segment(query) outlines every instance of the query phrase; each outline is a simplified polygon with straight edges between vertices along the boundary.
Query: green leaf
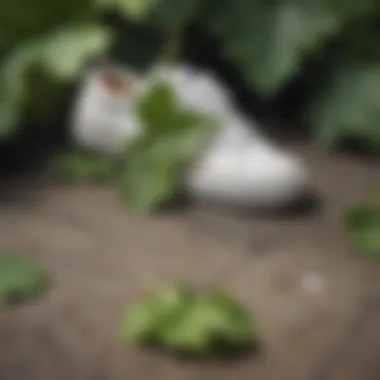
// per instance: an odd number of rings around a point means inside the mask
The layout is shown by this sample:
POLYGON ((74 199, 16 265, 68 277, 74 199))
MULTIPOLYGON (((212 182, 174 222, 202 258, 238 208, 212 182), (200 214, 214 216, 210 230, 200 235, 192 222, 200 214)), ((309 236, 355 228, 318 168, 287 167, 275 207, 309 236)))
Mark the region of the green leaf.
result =
POLYGON ((379 4, 377 0, 359 0, 361 1, 355 0, 325 0, 325 3, 331 7, 335 12, 341 15, 347 19, 361 17, 375 14, 374 13, 379 10, 379 4))
POLYGON ((162 344, 170 349, 184 353, 200 356, 204 356, 211 355, 217 352, 221 343, 226 348, 233 348, 238 349, 246 346, 252 341, 253 335, 251 316, 231 297, 221 291, 217 291, 203 297, 195 298, 190 307, 182 314, 182 318, 178 318, 167 325, 160 335, 162 344))
POLYGON ((371 206, 358 206, 349 211, 346 216, 346 227, 351 239, 356 247, 367 257, 373 259, 380 259, 380 202, 371 206))
POLYGON ((120 182, 120 192, 127 203, 138 212, 153 212, 171 200, 180 189, 183 172, 188 164, 203 150, 215 131, 216 123, 214 118, 194 111, 183 109, 177 102, 174 92, 167 84, 159 83, 146 93, 138 103, 137 108, 146 133, 128 148, 128 161, 120 182))
POLYGON ((326 79, 319 91, 318 95, 307 110, 306 117, 313 129, 318 140, 326 144, 333 144, 344 138, 354 138, 366 145, 369 150, 380 153, 380 130, 379 126, 380 114, 380 66, 375 63, 356 63, 347 59, 338 65, 326 79))
POLYGON ((91 25, 82 24, 77 26, 70 26, 69 28, 60 30, 56 33, 41 41, 39 46, 40 52, 36 52, 36 58, 49 74, 59 79, 68 80, 72 80, 78 77, 81 73, 82 68, 93 58, 103 54, 111 41, 111 33, 105 28, 95 24, 91 25))
POLYGON ((157 141, 144 139, 135 144, 130 148, 127 166, 122 175, 120 182, 120 193, 125 202, 136 211, 143 213, 155 211, 158 206, 170 200, 177 185, 178 162, 173 163, 168 156, 168 151, 164 144, 159 145, 157 141))
POLYGON ((194 295, 187 286, 179 284, 169 284, 164 287, 155 293, 156 305, 156 313, 159 317, 158 323, 155 327, 155 339, 162 344, 163 342, 163 334, 174 325, 176 325, 189 311, 193 305, 194 295))
POLYGON ((7 305, 21 299, 33 298, 38 296, 44 292, 50 282, 49 277, 43 270, 39 269, 32 263, 27 260, 19 258, 15 256, 6 254, 0 254, 0 306, 7 305))
POLYGON ((178 106, 176 103, 176 96, 172 88, 165 83, 161 82, 158 82, 153 84, 152 88, 150 88, 148 93, 137 102, 137 110, 145 129, 148 131, 149 135, 163 135, 166 131, 171 131, 178 126, 177 121, 178 116, 180 116, 178 106))
POLYGON ((221 337, 231 345, 241 346, 240 345, 248 344, 257 333, 254 329, 254 322, 251 315, 233 298, 228 294, 219 290, 216 290, 207 297, 205 302, 209 304, 210 308, 214 309, 214 313, 219 314, 221 318, 218 329, 221 337))
POLYGON ((161 309, 166 313, 179 308, 184 302, 189 302, 193 296, 193 292, 186 286, 182 284, 176 283, 171 283, 159 288, 158 290, 154 291, 154 296, 156 300, 158 300, 161 309))
POLYGON ((164 287, 147 300, 140 303, 136 307, 129 310, 124 320, 123 339, 129 342, 142 344, 147 343, 152 343, 159 348, 163 348, 172 352, 200 356, 206 356, 218 354, 219 344, 223 344, 223 348, 238 349, 246 347, 257 335, 252 326, 252 319, 248 312, 231 297, 224 292, 216 291, 197 298, 187 287, 176 284, 164 287))
POLYGON ((173 30, 173 28, 183 27, 188 25, 189 21, 194 20, 201 8, 202 0, 159 0, 159 6, 155 7, 148 21, 150 26, 158 27, 160 30, 169 31, 173 30))
POLYGON ((212 338, 210 328, 214 320, 205 308, 204 305, 194 302, 181 319, 179 319, 167 326, 160 334, 161 344, 165 347, 178 352, 196 355, 206 355, 213 349, 210 346, 212 338))
POLYGON ((3 139, 12 135, 15 131, 15 127, 21 120, 23 108, 23 100, 26 90, 26 83, 25 76, 29 68, 32 64, 34 62, 35 56, 33 45, 27 44, 15 52, 5 62, 2 67, 0 65, 0 139, 3 139))
POLYGON ((156 302, 151 300, 146 300, 128 309, 128 310, 123 318, 122 337, 123 341, 130 343, 134 343, 141 344, 149 341, 153 341, 155 336, 155 329, 159 322, 159 316, 156 311, 157 307, 156 302))
POLYGON ((224 1, 219 4, 215 3, 204 22, 220 39, 225 56, 232 62, 245 80, 256 90, 266 97, 272 97, 288 83, 301 68, 305 55, 317 52, 328 38, 336 33, 341 24, 339 18, 322 2, 318 0, 296 0, 279 2, 263 1, 240 0, 235 2, 224 1))
MULTIPOLYGON (((60 84, 76 79, 81 72, 82 67, 87 63, 89 59, 102 54, 110 41, 110 36, 107 30, 99 26, 82 24, 78 26, 71 26, 65 29, 61 29, 57 32, 33 39, 20 45, 11 53, 7 57, 0 68, 0 139, 10 138, 16 131, 16 127, 21 121, 28 102, 33 103, 41 102, 46 104, 48 110, 52 100, 43 91, 45 87, 34 83, 31 89, 31 72, 37 68, 43 70, 44 74, 43 78, 48 78, 56 81, 56 89, 60 84), (30 92, 34 95, 29 97, 30 92)), ((39 83, 43 85, 43 79, 39 83)))
POLYGON ((128 310, 123 320, 123 330, 122 337, 124 341, 134 343, 157 342, 162 338, 162 332, 166 330, 169 326, 181 319, 191 305, 192 295, 187 288, 180 285, 169 285, 158 291, 152 296, 128 310))
POLYGON ((156 6, 160 0, 97 0, 98 4, 103 7, 110 8, 114 8, 118 10, 121 14, 133 20, 140 21, 144 19, 154 6, 156 6))
POLYGON ((27 5, 24 0, 2 0, 1 7, 0 37, 6 49, 12 49, 16 46, 20 46, 26 42, 48 34, 73 24, 84 23, 91 21, 95 21, 99 16, 99 10, 95 8, 94 0, 71 0, 55 2, 47 0, 35 0, 32 7, 27 5))

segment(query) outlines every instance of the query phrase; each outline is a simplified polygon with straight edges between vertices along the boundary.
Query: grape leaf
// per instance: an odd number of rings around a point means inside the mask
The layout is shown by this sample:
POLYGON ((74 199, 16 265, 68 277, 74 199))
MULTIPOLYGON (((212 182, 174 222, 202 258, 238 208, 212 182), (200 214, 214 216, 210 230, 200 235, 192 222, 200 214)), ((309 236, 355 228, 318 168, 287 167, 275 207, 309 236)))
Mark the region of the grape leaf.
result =
POLYGON ((40 295, 47 287, 50 281, 48 275, 43 270, 39 269, 32 263, 27 260, 19 258, 13 255, 5 254, 0 254, 0 305, 7 305, 21 299, 32 298, 40 295))

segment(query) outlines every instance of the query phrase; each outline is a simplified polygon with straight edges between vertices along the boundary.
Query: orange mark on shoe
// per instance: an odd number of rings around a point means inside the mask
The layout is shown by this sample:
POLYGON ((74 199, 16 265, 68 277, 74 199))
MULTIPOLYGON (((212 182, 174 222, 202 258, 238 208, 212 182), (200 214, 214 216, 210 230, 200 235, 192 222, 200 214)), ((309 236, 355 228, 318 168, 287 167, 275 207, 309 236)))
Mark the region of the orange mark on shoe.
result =
POLYGON ((129 78, 118 73, 113 70, 107 70, 102 73, 101 79, 103 84, 107 90, 115 95, 119 96, 123 96, 127 95, 128 96, 132 95, 135 87, 133 79, 129 78))

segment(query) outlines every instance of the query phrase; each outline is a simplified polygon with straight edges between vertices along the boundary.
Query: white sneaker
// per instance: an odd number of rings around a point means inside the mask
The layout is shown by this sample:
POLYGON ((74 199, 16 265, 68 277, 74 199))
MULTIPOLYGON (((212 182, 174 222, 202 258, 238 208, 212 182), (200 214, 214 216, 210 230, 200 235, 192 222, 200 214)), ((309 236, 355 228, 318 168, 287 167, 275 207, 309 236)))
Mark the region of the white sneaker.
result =
POLYGON ((117 153, 142 132, 142 127, 137 116, 133 111, 132 99, 141 86, 137 76, 132 71, 119 67, 110 65, 101 69, 93 69, 88 71, 83 80, 83 85, 80 89, 74 107, 71 120, 71 132, 73 140, 80 146, 102 153, 115 154, 117 153))
POLYGON ((180 101, 184 106, 212 113, 220 119, 220 130, 203 154, 191 167, 185 178, 185 187, 189 194, 194 198, 240 206, 255 207, 273 207, 285 205, 297 199, 304 191, 308 183, 308 172, 300 160, 269 141, 259 133, 256 125, 242 114, 233 104, 230 94, 211 73, 197 70, 189 66, 181 65, 175 68, 160 68, 153 71, 144 79, 140 80, 130 71, 122 69, 101 69, 90 71, 84 82, 73 114, 72 133, 76 142, 82 146, 101 152, 116 153, 143 130, 133 109, 132 102, 128 102, 136 92, 145 90, 154 80, 165 79, 169 81, 177 93, 180 101), (120 86, 113 86, 111 82, 115 81, 119 76, 120 86))

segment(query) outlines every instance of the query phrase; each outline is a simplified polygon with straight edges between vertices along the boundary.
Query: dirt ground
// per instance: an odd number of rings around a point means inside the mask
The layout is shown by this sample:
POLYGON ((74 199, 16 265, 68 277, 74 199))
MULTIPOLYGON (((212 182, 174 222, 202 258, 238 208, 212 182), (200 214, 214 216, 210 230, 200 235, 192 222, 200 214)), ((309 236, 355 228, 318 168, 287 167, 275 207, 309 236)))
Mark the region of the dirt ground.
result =
POLYGON ((300 146, 296 149, 305 157, 313 170, 315 186, 321 205, 308 213, 278 216, 240 215, 196 205, 174 213, 148 218, 135 217, 122 207, 114 190, 105 187, 61 186, 25 179, 4 196, 0 208, 0 249, 14 251, 32 258, 53 274, 53 287, 39 301, 0 311, 0 380, 113 380, 138 379, 177 380, 203 379, 228 380, 380 380, 380 266, 364 260, 350 248, 341 225, 342 213, 350 204, 368 199, 380 185, 380 163, 371 162, 367 159, 339 154, 331 155, 309 146, 300 146), (146 283, 158 283, 176 279, 184 280, 200 289, 220 284, 230 290, 255 313, 263 336, 262 347, 257 354, 235 362, 203 363, 185 362, 123 345, 119 338, 121 315, 129 304, 141 296, 146 283))

